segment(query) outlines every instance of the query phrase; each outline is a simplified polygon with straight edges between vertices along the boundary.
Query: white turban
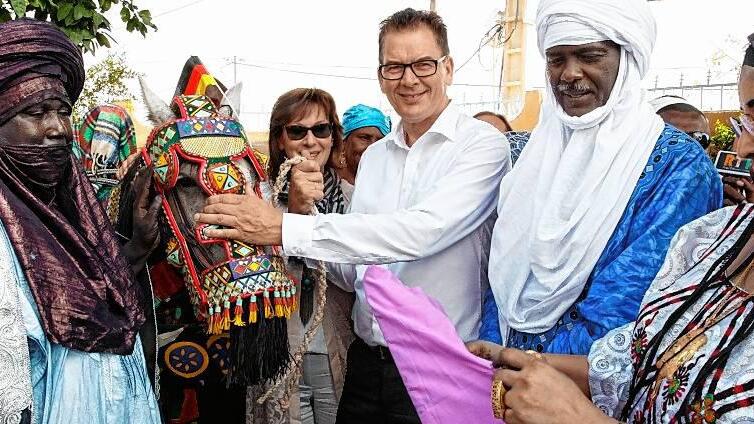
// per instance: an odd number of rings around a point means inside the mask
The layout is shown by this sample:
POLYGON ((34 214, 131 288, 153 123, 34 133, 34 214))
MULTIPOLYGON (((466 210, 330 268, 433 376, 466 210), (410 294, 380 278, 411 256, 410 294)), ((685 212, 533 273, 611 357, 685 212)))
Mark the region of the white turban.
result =
POLYGON ((646 0, 542 0, 539 5, 536 20, 539 52, 544 56, 546 50, 554 45, 577 45, 604 40, 611 40, 623 48, 635 58, 642 79, 648 70, 650 57, 656 38, 656 24, 646 0), (565 20, 579 23, 602 35, 601 40, 579 42, 578 33, 573 37, 559 29, 555 23, 565 20), (552 40, 560 40, 558 44, 547 44, 552 40))
POLYGON ((543 54, 554 45, 579 45, 609 40, 621 46, 618 75, 606 104, 580 117, 568 115, 556 101, 549 80, 539 122, 516 165, 501 183, 498 213, 492 240, 489 278, 499 309, 499 317, 504 341, 510 328, 529 333, 541 333, 550 329, 579 298, 592 271, 617 225, 664 126, 647 101, 640 82, 647 71, 656 33, 655 23, 645 0, 541 0, 536 19, 539 50, 543 54))

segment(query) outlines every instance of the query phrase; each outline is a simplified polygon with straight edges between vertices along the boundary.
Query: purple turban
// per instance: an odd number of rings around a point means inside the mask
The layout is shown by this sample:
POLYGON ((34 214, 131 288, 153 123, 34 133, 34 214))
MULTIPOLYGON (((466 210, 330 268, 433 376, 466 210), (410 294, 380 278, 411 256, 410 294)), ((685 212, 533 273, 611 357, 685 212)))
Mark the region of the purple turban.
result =
POLYGON ((81 50, 70 41, 62 31, 51 23, 29 19, 20 19, 0 24, 0 125, 4 124, 19 112, 32 105, 51 98, 59 98, 74 103, 82 91, 85 75, 81 50))

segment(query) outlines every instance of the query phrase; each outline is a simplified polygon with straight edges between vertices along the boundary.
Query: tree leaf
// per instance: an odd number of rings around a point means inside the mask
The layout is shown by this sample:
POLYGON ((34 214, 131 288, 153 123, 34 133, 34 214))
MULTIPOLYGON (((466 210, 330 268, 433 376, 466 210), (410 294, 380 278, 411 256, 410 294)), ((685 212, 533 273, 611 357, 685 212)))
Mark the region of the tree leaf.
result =
POLYGON ((25 16, 26 9, 28 4, 28 0, 10 0, 10 3, 17 18, 25 16))
POLYGON ((142 21, 145 25, 152 25, 152 21, 151 12, 148 10, 142 10, 138 12, 138 14, 142 21))
POLYGON ((79 20, 83 17, 83 13, 85 9, 85 6, 79 3, 74 8, 73 13, 73 17, 75 20, 79 20))
POLYGON ((109 39, 102 33, 98 33, 96 36, 97 43, 101 46, 109 48, 111 47, 109 39))
POLYGON ((62 21, 69 16, 73 8, 73 3, 69 3, 65 2, 67 3, 61 3, 58 8, 57 10, 56 17, 58 21, 62 21))
POLYGON ((95 29, 99 28, 100 26, 104 21, 104 16, 98 13, 93 13, 92 19, 93 25, 95 29))
POLYGON ((131 16, 130 12, 126 7, 122 7, 120 13, 121 18, 123 22, 128 22, 131 16))

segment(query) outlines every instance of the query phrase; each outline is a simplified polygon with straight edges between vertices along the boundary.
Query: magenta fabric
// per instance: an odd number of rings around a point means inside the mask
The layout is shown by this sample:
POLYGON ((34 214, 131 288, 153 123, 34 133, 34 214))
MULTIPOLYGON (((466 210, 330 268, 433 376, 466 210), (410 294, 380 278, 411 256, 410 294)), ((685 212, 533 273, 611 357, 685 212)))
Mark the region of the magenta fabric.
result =
POLYGON ((477 357, 468 352, 440 304, 428 296, 419 288, 407 287, 387 269, 377 266, 369 266, 363 280, 367 298, 416 409, 423 424, 473 423, 482 424, 503 422, 493 417, 490 399, 491 393, 491 384, 494 372, 491 362, 477 357))

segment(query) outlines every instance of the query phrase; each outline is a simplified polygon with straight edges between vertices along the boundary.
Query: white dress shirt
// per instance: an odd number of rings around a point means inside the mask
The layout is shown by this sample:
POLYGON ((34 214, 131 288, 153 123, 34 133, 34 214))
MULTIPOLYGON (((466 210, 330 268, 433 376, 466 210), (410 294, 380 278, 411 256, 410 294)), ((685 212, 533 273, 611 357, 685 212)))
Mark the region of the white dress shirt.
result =
POLYGON ((362 280, 367 264, 383 264, 408 286, 421 288, 441 303, 464 342, 478 338, 483 289, 487 286, 485 261, 501 177, 510 170, 510 150, 505 137, 491 126, 461 113, 451 103, 442 113, 429 130, 410 147, 406 145, 402 122, 385 137, 368 148, 362 155, 349 214, 310 215, 284 214, 282 236, 285 254, 327 261, 330 280, 357 294, 353 314, 356 334, 370 345, 385 345, 384 339, 365 297, 362 280))

